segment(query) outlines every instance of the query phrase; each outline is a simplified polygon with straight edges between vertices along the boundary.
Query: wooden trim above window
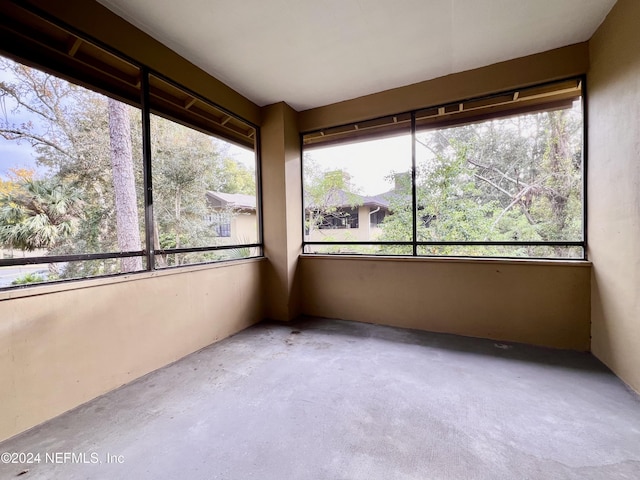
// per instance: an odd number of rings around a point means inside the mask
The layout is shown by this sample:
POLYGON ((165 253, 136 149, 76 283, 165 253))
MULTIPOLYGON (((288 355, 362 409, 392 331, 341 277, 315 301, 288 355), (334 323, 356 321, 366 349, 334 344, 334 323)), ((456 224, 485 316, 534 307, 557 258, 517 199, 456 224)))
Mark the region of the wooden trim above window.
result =
MULTIPOLYGON (((492 119, 551 110, 570 108, 573 102, 582 96, 582 81, 578 78, 520 89, 485 97, 470 99, 415 111, 417 130, 450 127, 492 119)), ((406 113, 314 131, 303 135, 303 144, 306 149, 336 145, 357 141, 378 139, 397 135, 410 133, 411 113, 406 113)))

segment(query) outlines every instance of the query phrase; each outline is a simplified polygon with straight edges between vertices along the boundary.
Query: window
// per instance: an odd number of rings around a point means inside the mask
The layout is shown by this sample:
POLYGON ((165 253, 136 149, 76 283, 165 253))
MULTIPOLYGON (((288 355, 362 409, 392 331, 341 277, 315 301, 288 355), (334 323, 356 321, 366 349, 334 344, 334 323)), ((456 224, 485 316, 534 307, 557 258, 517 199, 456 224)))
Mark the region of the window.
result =
POLYGON ((217 236, 220 237, 231 237, 231 225, 230 221, 227 221, 227 222, 216 225, 215 230, 217 236))
MULTIPOLYGON (((0 57, 0 245, 0 288, 43 282, 110 275, 261 255, 256 147, 256 128, 142 66, 136 65, 29 13, 40 32, 14 47, 39 69, 5 56, 0 57)), ((16 22, 24 21, 24 12, 15 17, 16 22)))
POLYGON ((371 207, 369 212, 370 224, 370 228, 381 228, 381 224, 382 224, 387 214, 387 210, 384 210, 379 206, 375 208, 371 207))
POLYGON ((217 128, 224 127, 216 137, 198 126, 187 126, 180 122, 184 113, 173 106, 186 104, 193 100, 189 93, 152 74, 151 79, 151 156, 152 181, 154 194, 154 224, 157 231, 156 268, 252 256, 258 241, 257 182, 255 153, 253 148, 255 129, 218 112, 201 100, 194 101, 188 109, 202 117, 201 123, 213 122, 217 128), (221 116, 218 123, 215 115, 221 116))
POLYGON ((0 56, 0 91, 4 109, 0 124, 0 263, 0 286, 140 271, 147 267, 144 255, 144 202, 142 178, 141 110, 109 97, 0 56))
POLYGON ((303 160, 306 233, 304 239, 304 253, 334 253, 400 255, 537 258, 584 258, 584 210, 582 78, 457 103, 310 133, 303 135, 303 160), (369 217, 368 227, 340 234, 322 235, 322 222, 327 215, 340 211, 346 205, 359 205, 369 217))
POLYGON ((231 215, 224 212, 217 212, 215 213, 210 213, 207 217, 208 223, 215 233, 215 236, 221 238, 226 238, 231 237, 231 215))
POLYGON ((358 228, 358 207, 337 207, 328 211, 322 212, 322 218, 316 218, 317 226, 318 229, 335 229, 358 228))
MULTIPOLYGON (((410 233, 399 229, 392 231, 381 228, 392 204, 398 198, 405 198, 410 195, 407 173, 411 166, 410 114, 399 117, 393 117, 359 125, 357 129, 351 126, 337 130, 334 136, 313 135, 305 137, 303 165, 306 252, 324 253, 386 253, 388 246, 369 243, 379 241, 384 234, 393 241, 411 241, 410 233), (395 129, 392 136, 365 135, 369 128, 374 133, 380 124, 393 124, 395 129)), ((408 212, 398 209, 397 214, 404 217, 408 212)), ((401 253, 410 253, 410 249, 401 253)))

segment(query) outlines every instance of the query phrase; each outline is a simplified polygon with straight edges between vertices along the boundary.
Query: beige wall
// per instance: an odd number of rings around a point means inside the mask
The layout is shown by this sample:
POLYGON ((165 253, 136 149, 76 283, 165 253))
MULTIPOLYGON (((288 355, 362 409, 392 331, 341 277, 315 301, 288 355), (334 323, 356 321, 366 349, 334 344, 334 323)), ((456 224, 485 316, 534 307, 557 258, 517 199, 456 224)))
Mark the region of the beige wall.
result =
POLYGON ((422 259, 382 259, 319 257, 306 256, 300 261, 303 295, 302 312, 307 315, 375 323, 417 329, 585 351, 589 349, 589 296, 590 268, 588 263, 523 262, 482 260, 422 259))
POLYGON ((258 239, 258 222, 256 212, 251 212, 249 213, 236 213, 231 220, 231 235, 230 242, 235 243, 256 243, 258 239))
MULTIPOLYGON (((260 298, 262 260, 246 260, 238 264, 186 268, 192 271, 170 272, 132 276, 131 281, 95 280, 82 282, 83 287, 66 284, 68 290, 10 299, 6 298, 21 292, 1 292, 0 312, 0 387, 1 391, 0 440, 9 437, 234 333, 262 319, 263 313, 260 298)), ((54 286, 31 287, 32 294, 51 291, 54 286)))
POLYGON ((640 393, 640 27, 640 3, 636 0, 619 0, 590 42, 591 68, 588 75, 589 99, 589 205, 589 255, 593 262, 592 299, 592 352, 634 389, 640 393))

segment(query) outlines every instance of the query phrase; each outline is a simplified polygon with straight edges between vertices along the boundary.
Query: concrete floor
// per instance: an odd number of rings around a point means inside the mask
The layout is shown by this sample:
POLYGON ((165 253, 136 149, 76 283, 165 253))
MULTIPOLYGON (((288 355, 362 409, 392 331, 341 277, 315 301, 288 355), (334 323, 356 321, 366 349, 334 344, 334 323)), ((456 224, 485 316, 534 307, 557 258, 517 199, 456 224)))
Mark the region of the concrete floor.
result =
POLYGON ((640 479, 640 400, 591 355, 340 321, 308 319, 292 325, 262 323, 95 400, 0 445, 0 451, 41 453, 41 464, 0 466, 0 478, 13 478, 28 467, 20 479, 257 479, 261 480, 312 479, 463 479, 467 480, 572 479, 640 479), (65 452, 86 455, 81 465, 59 455, 65 452))

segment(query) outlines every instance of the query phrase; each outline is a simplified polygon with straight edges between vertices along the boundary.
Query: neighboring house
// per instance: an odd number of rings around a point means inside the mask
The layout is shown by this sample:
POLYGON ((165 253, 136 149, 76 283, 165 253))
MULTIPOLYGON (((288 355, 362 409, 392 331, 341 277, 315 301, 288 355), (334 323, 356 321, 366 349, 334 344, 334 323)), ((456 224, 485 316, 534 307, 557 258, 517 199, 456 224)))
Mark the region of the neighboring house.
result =
POLYGON ((381 226, 386 216, 390 214, 390 202, 395 195, 401 195, 397 181, 394 189, 383 193, 371 196, 364 196, 341 190, 335 190, 330 193, 325 205, 331 207, 325 211, 312 205, 307 204, 305 214, 307 221, 307 227, 305 233, 305 241, 374 241, 379 237, 382 231, 381 226), (315 221, 310 221, 311 216, 315 217, 315 221))
MULTIPOLYGON (((381 224, 389 212, 389 199, 395 192, 394 190, 373 196, 363 196, 340 190, 334 190, 329 201, 331 212, 321 214, 321 222, 311 228, 311 232, 305 232, 305 240, 310 241, 336 240, 353 241, 375 240, 381 234, 381 224)), ((249 195, 206 191, 206 197, 210 212, 205 218, 215 230, 216 235, 224 244, 227 239, 229 243, 253 243, 257 241, 256 197, 249 195)), ((313 208, 307 206, 307 219, 313 208)))
POLYGON ((225 238, 230 243, 256 243, 258 239, 257 231, 258 227, 256 211, 256 197, 251 195, 241 194, 233 194, 210 191, 206 191, 207 202, 211 210, 206 219, 210 222, 213 228, 215 228, 216 234, 224 243, 225 238))
MULTIPOLYGON (((306 223, 305 241, 374 241, 380 236, 384 219, 390 214, 390 203, 395 195, 401 195, 398 179, 393 190, 371 196, 365 196, 337 189, 330 192, 324 206, 330 206, 329 211, 324 211, 307 204, 305 214, 308 221, 312 214, 315 221, 306 223)), ((256 196, 207 191, 206 196, 210 212, 206 218, 222 242, 227 239, 229 243, 253 243, 257 241, 256 196)))

